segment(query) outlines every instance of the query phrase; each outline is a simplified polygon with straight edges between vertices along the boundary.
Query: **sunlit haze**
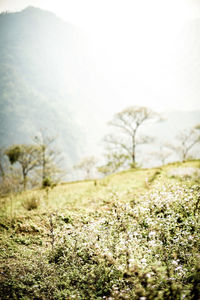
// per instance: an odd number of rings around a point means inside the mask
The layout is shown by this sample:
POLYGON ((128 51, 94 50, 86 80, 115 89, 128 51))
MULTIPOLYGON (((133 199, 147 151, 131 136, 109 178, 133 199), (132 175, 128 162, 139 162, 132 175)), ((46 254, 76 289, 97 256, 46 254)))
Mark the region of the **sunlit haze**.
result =
POLYGON ((180 299, 195 300, 200 295, 199 232, 200 198, 200 0, 0 0, 0 230, 1 236, 0 259, 0 295, 5 299, 180 299))
POLYGON ((112 92, 113 97, 110 97, 109 105, 106 99, 107 110, 115 112, 123 107, 136 104, 149 106, 157 110, 169 110, 173 109, 192 110, 200 108, 198 76, 198 72, 194 73, 192 69, 192 74, 188 73, 189 66, 187 64, 187 60, 192 58, 185 57, 186 54, 190 56, 191 46, 186 44, 189 38, 185 34, 187 27, 195 19, 200 17, 200 1, 184 0, 141 0, 143 1, 131 0, 118 1, 114 0, 104 0, 98 1, 94 0, 52 1, 38 0, 32 1, 14 0, 16 1, 0 0, 0 11, 13 11, 20 10, 30 5, 54 12, 57 16, 81 29, 84 35, 88 38, 90 45, 90 55, 100 75, 104 78, 112 92), (188 75, 190 78, 190 84, 188 84, 188 75))

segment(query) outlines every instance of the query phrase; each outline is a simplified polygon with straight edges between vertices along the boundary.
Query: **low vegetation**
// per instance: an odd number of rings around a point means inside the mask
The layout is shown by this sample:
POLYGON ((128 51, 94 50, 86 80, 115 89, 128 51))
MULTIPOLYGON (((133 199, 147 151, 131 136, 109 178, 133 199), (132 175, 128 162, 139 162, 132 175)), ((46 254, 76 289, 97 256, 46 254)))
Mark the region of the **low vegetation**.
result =
POLYGON ((199 216, 200 206, 200 187, 199 176, 200 160, 181 163, 173 163, 160 168, 148 169, 134 169, 111 175, 96 181, 91 180, 62 184, 56 186, 52 189, 48 187, 38 190, 27 191, 1 198, 0 229, 1 237, 0 264, 0 294, 2 299, 134 299, 138 300, 165 299, 185 299, 194 300, 200 298, 200 220, 199 216))

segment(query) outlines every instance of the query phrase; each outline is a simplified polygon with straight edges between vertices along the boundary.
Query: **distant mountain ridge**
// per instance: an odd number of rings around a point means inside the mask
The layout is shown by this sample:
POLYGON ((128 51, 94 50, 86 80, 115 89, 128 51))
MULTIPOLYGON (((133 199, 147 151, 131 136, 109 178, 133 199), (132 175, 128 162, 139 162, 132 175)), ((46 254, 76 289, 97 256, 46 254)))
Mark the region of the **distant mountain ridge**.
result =
MULTIPOLYGON (((0 14, 0 146, 6 146, 16 143, 30 142, 31 138, 41 128, 46 128, 50 134, 59 134, 59 144, 68 161, 71 165, 86 153, 88 149, 95 154, 102 138, 106 131, 107 109, 101 107, 101 100, 106 97, 109 102, 109 92, 102 77, 91 60, 87 42, 77 28, 61 20, 52 13, 38 8, 29 7, 20 12, 0 14)), ((166 113, 166 121, 161 124, 154 126, 155 132, 162 137, 164 131, 167 140, 177 130, 200 123, 200 111, 193 112, 174 112, 166 113)))
POLYGON ((1 145, 5 145, 27 141, 41 128, 46 128, 50 131, 58 133, 67 138, 61 140, 70 159, 74 160, 78 151, 78 145, 81 138, 81 130, 75 120, 75 109, 73 108, 75 100, 75 96, 71 93, 71 87, 74 80, 72 70, 76 73, 79 68, 79 63, 80 55, 77 46, 80 39, 79 33, 73 26, 63 22, 52 13, 47 12, 37 8, 29 7, 21 12, 13 13, 0 14, 0 127, 1 145), (69 72, 64 73, 68 66, 69 72))

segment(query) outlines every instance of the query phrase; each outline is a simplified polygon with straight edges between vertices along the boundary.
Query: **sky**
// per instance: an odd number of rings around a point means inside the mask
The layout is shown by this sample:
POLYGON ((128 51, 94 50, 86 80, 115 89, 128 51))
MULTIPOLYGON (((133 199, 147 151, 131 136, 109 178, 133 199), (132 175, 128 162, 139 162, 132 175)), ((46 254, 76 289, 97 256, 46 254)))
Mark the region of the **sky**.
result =
POLYGON ((69 22, 77 25, 90 31, 102 26, 102 17, 103 19, 103 24, 107 26, 111 19, 113 23, 120 22, 118 21, 125 22, 130 18, 135 19, 141 18, 141 16, 152 18, 155 24, 158 19, 163 23, 172 27, 181 23, 188 19, 198 17, 200 13, 200 0, 119 0, 47 0, 0 0, 0 11, 6 11, 4 10, 12 11, 21 10, 27 6, 31 5, 52 11, 62 18, 69 22))
POLYGON ((192 58, 193 49, 186 44, 186 51, 184 42, 187 44, 188 39, 186 27, 194 20, 200 17, 200 0, 79 0, 0 0, 0 11, 18 11, 30 5, 54 12, 57 16, 81 29, 88 37, 91 42, 91 56, 94 60, 100 73, 105 77, 117 98, 116 110, 121 108, 123 105, 140 104, 150 106, 157 110, 165 110, 176 109, 191 110, 200 109, 198 72, 194 71, 188 64, 192 61, 192 65, 196 63, 192 58), (180 57, 189 63, 184 64, 180 57), (190 77, 190 84, 188 84, 188 76, 190 77), (192 85, 191 78, 193 78, 192 85))

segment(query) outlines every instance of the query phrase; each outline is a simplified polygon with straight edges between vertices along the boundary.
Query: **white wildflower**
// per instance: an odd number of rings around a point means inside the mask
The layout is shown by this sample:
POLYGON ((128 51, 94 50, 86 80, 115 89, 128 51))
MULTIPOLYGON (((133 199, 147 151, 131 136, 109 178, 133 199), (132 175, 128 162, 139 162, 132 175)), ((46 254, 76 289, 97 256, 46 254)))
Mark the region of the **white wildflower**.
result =
POLYGON ((149 238, 151 238, 155 237, 156 233, 155 231, 151 231, 149 234, 149 238))
POLYGON ((144 264, 146 263, 146 259, 144 258, 140 260, 142 261, 141 262, 144 264))

